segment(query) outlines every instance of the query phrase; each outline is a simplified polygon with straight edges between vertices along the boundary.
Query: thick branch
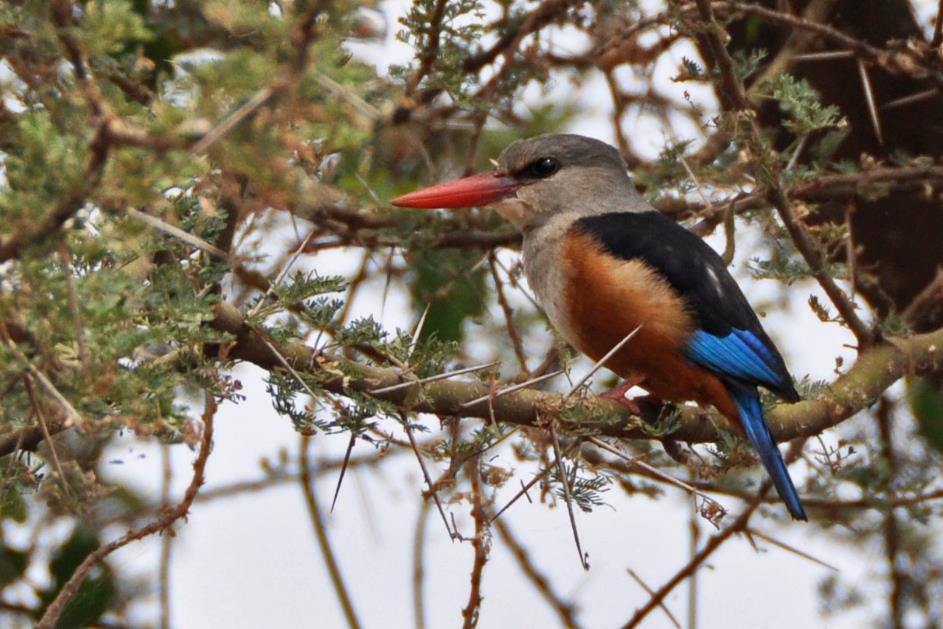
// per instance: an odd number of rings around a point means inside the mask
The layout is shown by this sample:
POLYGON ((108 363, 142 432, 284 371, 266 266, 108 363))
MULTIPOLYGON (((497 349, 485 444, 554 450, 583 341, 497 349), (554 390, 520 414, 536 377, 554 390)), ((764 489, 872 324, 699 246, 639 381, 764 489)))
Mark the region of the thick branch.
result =
MULTIPOLYGON (((895 339, 862 352, 853 368, 835 381, 816 397, 793 404, 783 404, 772 409, 767 418, 774 436, 780 441, 816 434, 847 419, 866 407, 897 380, 907 374, 940 370, 943 366, 943 328, 930 333, 895 339)), ((335 356, 318 355, 313 349, 300 342, 276 343, 266 340, 244 323, 241 313, 230 304, 217 304, 213 327, 234 334, 237 340, 229 355, 233 358, 251 362, 265 369, 282 369, 282 363, 269 346, 270 342, 295 370, 317 375, 324 389, 343 395, 389 386, 406 380, 398 370, 373 366, 335 356)), ((526 389, 494 399, 491 404, 496 421, 522 425, 538 425, 538 412, 580 405, 588 416, 618 417, 619 421, 587 421, 580 424, 580 429, 595 428, 604 434, 626 438, 652 438, 645 430, 644 422, 656 422, 659 409, 652 408, 642 419, 631 417, 618 402, 591 397, 569 402, 559 394, 526 389)), ((489 386, 478 383, 441 380, 420 386, 406 387, 376 395, 406 411, 487 418, 491 417, 487 401, 464 409, 461 404, 489 394, 489 386)), ((718 437, 715 425, 724 426, 727 422, 718 414, 689 407, 679 407, 679 425, 672 435, 675 440, 694 442, 716 441, 718 437)))
MULTIPOLYGON (((943 328, 933 332, 897 339, 862 351, 852 369, 832 383, 818 396, 792 404, 779 404, 766 417, 774 436, 779 441, 814 435, 842 422, 866 407, 897 380, 907 374, 933 372, 943 369, 943 328)), ((562 395, 529 389, 495 398, 491 403, 496 421, 529 426, 538 424, 537 412, 580 404, 587 416, 619 417, 618 422, 583 422, 579 428, 598 428, 601 433, 624 438, 652 438, 643 425, 657 422, 660 409, 644 407, 642 418, 632 417, 618 402, 592 397, 567 402, 562 395)), ((313 349, 300 342, 272 344, 297 371, 318 374, 325 389, 343 395, 389 386, 406 380, 398 370, 378 367, 335 356, 316 355, 313 349)), ((477 383, 443 380, 424 384, 417 395, 416 387, 407 387, 374 396, 399 406, 404 411, 491 418, 487 402, 463 409, 464 403, 489 394, 489 386, 477 383)), ((233 358, 249 362, 268 370, 284 368, 280 360, 259 334, 246 325, 239 310, 230 304, 217 304, 213 328, 235 334, 238 340, 229 355, 233 358)), ((727 420, 716 413, 688 407, 679 407, 679 424, 671 436, 675 440, 691 442, 710 442, 719 439, 715 426, 725 426, 727 420)), ((43 439, 39 427, 30 427, 0 436, 0 458, 18 449, 33 450, 43 439)), ((66 427, 61 418, 51 418, 49 432, 55 435, 66 427)))

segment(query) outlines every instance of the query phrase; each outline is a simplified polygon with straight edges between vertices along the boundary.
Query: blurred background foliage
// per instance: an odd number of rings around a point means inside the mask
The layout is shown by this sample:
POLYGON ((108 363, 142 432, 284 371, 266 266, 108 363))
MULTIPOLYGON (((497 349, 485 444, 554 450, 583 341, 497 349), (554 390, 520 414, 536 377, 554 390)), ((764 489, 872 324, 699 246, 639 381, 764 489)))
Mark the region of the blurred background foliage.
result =
MULTIPOLYGON (((441 178, 481 168, 513 139, 567 128, 593 113, 585 102, 560 96, 596 80, 608 88, 611 128, 638 184, 658 208, 704 235, 719 229, 732 257, 738 229, 760 234, 753 274, 783 282, 772 309, 798 297, 788 287, 817 273, 771 209, 762 187, 779 175, 832 275, 868 302, 876 335, 936 331, 943 323, 943 213, 940 198, 943 115, 939 19, 920 19, 906 0, 713 3, 729 36, 725 40, 754 111, 746 115, 711 87, 721 76, 707 27, 690 5, 599 1, 416 0, 400 24, 385 24, 382 3, 231 0, 9 0, 0 5, 0 395, 0 624, 36 622, 85 558, 116 531, 134 528, 160 514, 161 503, 98 479, 103 450, 113 434, 126 430, 179 448, 199 442, 201 391, 238 403, 241 384, 229 375, 240 334, 216 324, 221 302, 234 305, 254 331, 275 345, 297 342, 368 364, 409 368, 421 378, 485 359, 503 359, 503 368, 479 371, 481 381, 524 381, 571 364, 574 356, 548 338, 542 318, 517 289, 521 271, 503 251, 516 249, 520 237, 488 209, 446 215, 389 209, 389 197, 441 178), (406 291, 422 333, 384 329, 373 319, 349 319, 349 304, 365 285, 383 302, 388 291, 406 291), (387 37, 387 29, 416 50, 413 62, 381 74, 351 51, 387 37), (337 278, 331 268, 292 273, 296 258, 336 251, 359 261, 359 273, 337 278), (638 129, 661 129, 664 140, 658 153, 638 129), (749 135, 753 119, 763 135, 749 135)), ((939 519, 943 408, 939 373, 908 378, 906 397, 885 396, 837 445, 805 450, 809 477, 803 488, 814 523, 843 544, 884 548, 888 599, 877 604, 892 626, 939 626, 943 562, 928 523, 939 519)), ((395 448, 381 422, 408 422, 409 408, 353 390, 340 397, 326 387, 337 370, 296 374, 275 365, 267 382, 274 409, 306 436, 341 433, 395 448)), ((120 577, 104 561, 93 568, 61 611, 57 627, 128 626, 126 610, 157 586, 120 577)), ((506 428, 451 429, 449 421, 425 453, 446 467, 453 499, 479 500, 477 480, 498 488, 512 473, 496 466, 465 473, 464 463, 509 436, 506 428)), ((669 456, 645 442, 627 445, 663 469, 689 467, 704 489, 750 499, 749 459, 731 438, 699 458, 669 456)), ((600 504, 613 476, 626 492, 660 496, 657 482, 571 450, 574 498, 585 510, 600 504)), ((528 432, 515 435, 510 467, 548 463, 549 441, 528 432)), ((841 576, 822 584, 823 607, 831 612, 864 604, 841 576)), ((823 322, 842 319, 831 304, 812 303, 823 322)), ((299 470, 293 458, 268 469, 274 475, 299 470)), ((562 479, 555 470, 547 481, 559 491, 562 479)))

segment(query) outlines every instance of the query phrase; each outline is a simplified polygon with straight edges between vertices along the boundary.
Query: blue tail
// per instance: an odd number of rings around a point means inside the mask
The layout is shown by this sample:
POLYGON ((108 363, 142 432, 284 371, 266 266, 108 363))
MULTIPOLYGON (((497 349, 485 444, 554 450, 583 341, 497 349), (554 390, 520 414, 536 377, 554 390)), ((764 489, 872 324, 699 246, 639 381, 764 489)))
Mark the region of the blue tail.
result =
POLYGON ((763 464, 770 476, 779 495, 784 501, 793 519, 806 521, 807 517, 780 452, 765 422, 757 390, 754 386, 728 382, 727 387, 733 398, 740 413, 742 424, 748 438, 758 453, 763 464))

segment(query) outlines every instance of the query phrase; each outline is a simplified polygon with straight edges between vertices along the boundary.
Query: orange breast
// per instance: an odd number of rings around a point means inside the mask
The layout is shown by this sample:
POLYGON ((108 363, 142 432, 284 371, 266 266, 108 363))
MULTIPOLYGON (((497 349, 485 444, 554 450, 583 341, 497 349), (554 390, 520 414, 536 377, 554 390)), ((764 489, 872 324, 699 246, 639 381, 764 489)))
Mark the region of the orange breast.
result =
POLYGON ((681 351, 695 325, 683 302, 667 282, 641 260, 620 260, 604 252, 593 238, 576 228, 567 233, 563 249, 565 303, 568 309, 567 318, 577 349, 596 361, 603 357, 631 331, 641 325, 641 329, 605 366, 625 378, 636 372, 647 378, 641 386, 659 398, 675 401, 693 400, 703 404, 713 404, 724 415, 735 420, 738 416, 735 405, 720 380, 711 373, 688 360, 681 351))

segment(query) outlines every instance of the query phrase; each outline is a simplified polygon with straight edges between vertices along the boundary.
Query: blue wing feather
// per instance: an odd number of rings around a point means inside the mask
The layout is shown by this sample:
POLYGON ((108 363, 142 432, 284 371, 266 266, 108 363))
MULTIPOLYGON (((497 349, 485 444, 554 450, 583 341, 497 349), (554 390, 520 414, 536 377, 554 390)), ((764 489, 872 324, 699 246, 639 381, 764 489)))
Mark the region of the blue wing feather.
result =
POLYGON ((696 363, 719 374, 736 378, 742 381, 764 385, 775 389, 783 385, 783 376, 777 369, 774 355, 752 332, 732 328, 730 333, 722 337, 698 329, 692 336, 685 349, 686 356, 696 363))

